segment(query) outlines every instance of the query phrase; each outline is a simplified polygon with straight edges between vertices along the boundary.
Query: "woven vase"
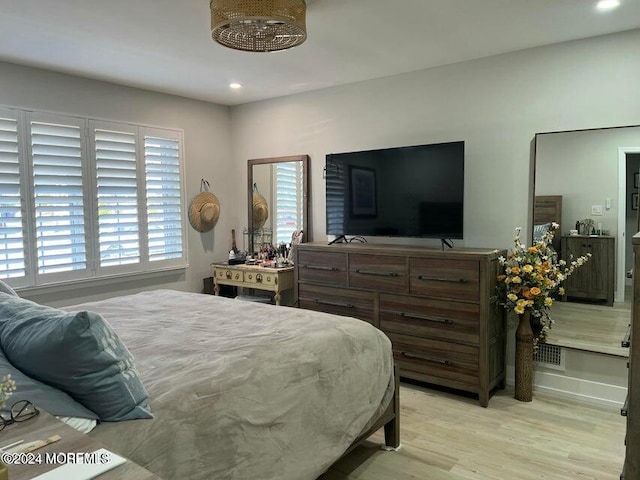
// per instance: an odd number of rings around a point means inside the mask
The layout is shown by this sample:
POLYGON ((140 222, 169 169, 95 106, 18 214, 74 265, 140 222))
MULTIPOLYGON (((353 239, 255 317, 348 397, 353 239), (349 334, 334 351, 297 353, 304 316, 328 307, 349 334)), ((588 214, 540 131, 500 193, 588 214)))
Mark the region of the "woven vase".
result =
POLYGON ((525 402, 532 402, 533 374, 533 333, 530 320, 530 312, 527 311, 523 314, 519 315, 519 323, 516 332, 515 376, 515 399, 525 402))

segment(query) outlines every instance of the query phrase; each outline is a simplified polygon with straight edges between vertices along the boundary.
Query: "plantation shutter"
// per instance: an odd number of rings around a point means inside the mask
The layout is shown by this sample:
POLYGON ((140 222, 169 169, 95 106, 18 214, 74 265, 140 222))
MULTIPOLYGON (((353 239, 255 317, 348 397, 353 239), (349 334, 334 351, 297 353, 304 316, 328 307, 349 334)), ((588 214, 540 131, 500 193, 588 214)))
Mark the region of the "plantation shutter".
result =
POLYGON ((327 232, 331 234, 343 234, 345 220, 344 216, 346 197, 345 179, 344 174, 340 166, 334 163, 327 163, 326 171, 326 212, 327 232))
POLYGON ((183 241, 183 227, 180 160, 181 142, 177 136, 146 134, 144 138, 144 150, 146 193, 148 249, 150 262, 184 259, 183 241))
POLYGON ((8 110, 0 110, 0 278, 6 278, 25 277, 25 255, 22 218, 21 185, 20 178, 21 171, 19 153, 18 121, 15 113, 8 110))
POLYGON ((104 267, 141 263, 140 241, 140 233, 138 213, 138 189, 136 152, 136 128, 127 126, 92 123, 92 130, 94 134, 96 191, 97 195, 99 266, 104 267))
POLYGON ((302 193, 303 189, 302 162, 284 162, 275 164, 276 171, 275 180, 276 184, 275 191, 275 203, 276 207, 275 216, 275 225, 276 229, 275 236, 275 240, 276 244, 284 243, 286 244, 291 242, 293 232, 302 228, 303 222, 302 193))
POLYGON ((38 120, 41 117, 30 117, 29 126, 30 146, 33 174, 33 188, 35 220, 36 255, 38 268, 37 273, 41 275, 65 272, 76 272, 81 276, 87 276, 87 251, 86 246, 83 189, 84 185, 83 172, 83 144, 84 122, 79 119, 67 119, 59 121, 38 120))

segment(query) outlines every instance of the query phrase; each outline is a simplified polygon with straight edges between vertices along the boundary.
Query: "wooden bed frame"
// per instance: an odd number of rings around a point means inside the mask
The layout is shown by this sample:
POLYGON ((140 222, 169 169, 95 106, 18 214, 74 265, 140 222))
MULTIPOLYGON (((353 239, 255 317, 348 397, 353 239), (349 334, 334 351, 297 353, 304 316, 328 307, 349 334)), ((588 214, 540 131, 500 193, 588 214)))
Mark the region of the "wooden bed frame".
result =
POLYGON ((560 253, 561 236, 562 228, 562 195, 549 195, 547 196, 535 196, 533 219, 533 224, 536 225, 554 222, 560 225, 554 238, 552 244, 556 252, 560 253))

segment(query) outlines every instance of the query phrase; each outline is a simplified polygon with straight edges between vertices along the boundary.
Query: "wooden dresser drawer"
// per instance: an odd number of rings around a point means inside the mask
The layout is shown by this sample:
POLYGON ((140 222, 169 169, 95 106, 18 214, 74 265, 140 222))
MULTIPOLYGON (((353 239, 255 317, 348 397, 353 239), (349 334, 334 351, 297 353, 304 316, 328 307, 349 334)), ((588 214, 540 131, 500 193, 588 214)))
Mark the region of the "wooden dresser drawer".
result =
POLYGON ((366 292, 350 290, 314 285, 300 284, 298 288, 298 299, 300 308, 302 308, 358 318, 374 324, 374 294, 370 292, 366 292))
POLYGON ((215 267, 215 275, 216 279, 221 280, 230 280, 239 282, 243 282, 243 272, 240 270, 231 268, 223 267, 215 267))
POLYGON ((410 294, 455 299, 466 301, 479 301, 479 262, 472 260, 462 260, 419 258, 410 258, 410 294))
POLYGON ((251 284, 258 284, 269 285, 273 286, 277 284, 278 275, 274 273, 268 273, 257 271, 244 271, 244 282, 251 284))
POLYGON ((394 358, 401 371, 401 375, 406 374, 411 379, 411 372, 422 375, 426 381, 433 383, 441 383, 453 386, 465 385, 474 387, 478 385, 478 348, 473 346, 459 344, 404 335, 389 333, 388 336, 392 342, 394 358))
POLYGON ((297 262, 298 281, 301 282, 321 283, 338 286, 347 286, 348 271, 347 270, 347 255, 343 253, 304 251, 299 251, 297 262))
POLYGON ((352 254, 349 259, 349 287, 378 290, 390 292, 407 293, 408 289, 407 261, 406 257, 394 256, 359 254, 352 254))
POLYGON ((380 294, 380 327, 383 331, 435 339, 448 340, 475 345, 479 344, 479 332, 480 316, 478 304, 445 301, 427 298, 385 294, 380 294))

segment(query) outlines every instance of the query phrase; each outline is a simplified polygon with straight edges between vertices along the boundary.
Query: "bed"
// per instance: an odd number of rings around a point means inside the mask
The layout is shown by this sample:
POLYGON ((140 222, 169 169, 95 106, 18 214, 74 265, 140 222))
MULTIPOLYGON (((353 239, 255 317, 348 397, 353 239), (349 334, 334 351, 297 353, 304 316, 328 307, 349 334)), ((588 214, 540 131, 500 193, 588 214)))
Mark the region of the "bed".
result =
POLYGON ((112 326, 134 357, 137 369, 148 392, 152 419, 100 423, 89 435, 165 479, 315 479, 333 463, 371 433, 384 426, 386 443, 393 448, 399 445, 397 379, 394 375, 390 341, 383 334, 364 321, 311 311, 246 302, 221 297, 164 290, 159 290, 67 307, 67 311, 87 310, 99 313, 112 326))
POLYGON ((551 223, 557 223, 559 226, 552 244, 556 252, 560 253, 562 225, 562 195, 548 195, 546 196, 535 196, 534 206, 533 221, 534 225, 533 229, 534 233, 533 237, 535 241, 541 236, 551 223))

